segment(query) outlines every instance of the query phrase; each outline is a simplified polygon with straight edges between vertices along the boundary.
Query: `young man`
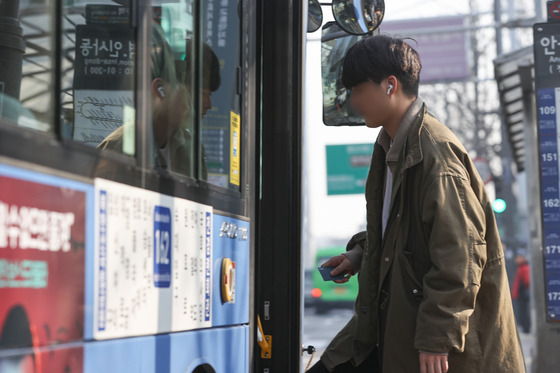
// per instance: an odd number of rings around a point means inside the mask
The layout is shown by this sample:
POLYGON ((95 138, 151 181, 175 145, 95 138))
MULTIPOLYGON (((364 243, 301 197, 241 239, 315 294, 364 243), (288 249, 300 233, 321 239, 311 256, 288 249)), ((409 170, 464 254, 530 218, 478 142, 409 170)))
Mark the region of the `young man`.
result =
POLYGON ((470 373, 477 372, 502 373, 525 372, 525 365, 513 313, 505 267, 504 256, 495 220, 484 185, 466 151, 450 130, 429 114, 418 92, 421 65, 417 52, 402 40, 381 35, 362 40, 349 50, 343 65, 343 84, 352 91, 350 104, 364 117, 367 127, 382 128, 375 145, 366 187, 367 215, 367 231, 354 237, 349 244, 347 253, 330 259, 323 266, 334 266, 333 275, 344 273, 349 277, 359 270, 359 292, 353 317, 334 339, 311 372, 343 372, 362 371, 392 373, 470 373))

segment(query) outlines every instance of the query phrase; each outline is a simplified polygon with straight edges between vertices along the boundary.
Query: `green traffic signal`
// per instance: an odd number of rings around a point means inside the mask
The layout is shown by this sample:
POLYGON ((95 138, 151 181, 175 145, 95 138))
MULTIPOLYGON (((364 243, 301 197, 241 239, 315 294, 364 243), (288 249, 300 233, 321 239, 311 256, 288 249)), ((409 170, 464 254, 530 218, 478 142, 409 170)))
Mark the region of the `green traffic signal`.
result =
POLYGON ((492 204, 493 211, 497 213, 503 213, 506 209, 507 205, 505 201, 503 199, 497 198, 492 204))

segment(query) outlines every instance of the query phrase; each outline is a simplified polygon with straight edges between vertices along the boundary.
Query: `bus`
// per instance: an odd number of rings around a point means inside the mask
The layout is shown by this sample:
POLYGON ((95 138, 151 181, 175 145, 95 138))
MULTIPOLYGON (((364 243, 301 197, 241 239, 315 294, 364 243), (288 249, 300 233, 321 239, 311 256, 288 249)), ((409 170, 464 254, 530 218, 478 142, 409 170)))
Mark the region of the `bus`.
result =
POLYGON ((332 281, 324 281, 320 273, 315 269, 319 267, 329 259, 345 251, 345 247, 336 247, 320 248, 318 249, 315 256, 315 265, 311 274, 311 299, 310 306, 314 307, 317 313, 324 313, 333 308, 342 307, 351 308, 358 294, 358 281, 356 276, 351 277, 348 282, 341 284, 336 283, 332 281))
MULTIPOLYGON (((38 373, 115 372, 299 372, 301 368, 302 254, 301 241, 302 79, 306 24, 321 27, 321 5, 316 1, 217 0, 9 0, 0 2, 0 372, 38 373)), ((332 4, 342 35, 372 33, 382 20, 383 0, 343 1, 332 4)))

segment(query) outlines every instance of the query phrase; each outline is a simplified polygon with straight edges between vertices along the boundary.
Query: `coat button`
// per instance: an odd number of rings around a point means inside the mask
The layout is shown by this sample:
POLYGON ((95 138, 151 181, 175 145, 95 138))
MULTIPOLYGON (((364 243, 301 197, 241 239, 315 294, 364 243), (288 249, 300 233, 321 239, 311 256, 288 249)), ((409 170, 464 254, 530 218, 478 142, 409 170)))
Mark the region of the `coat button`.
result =
POLYGON ((367 306, 363 306, 362 309, 362 311, 363 313, 367 313, 368 309, 368 307, 367 306))
POLYGON ((390 258, 386 257, 385 260, 387 262, 389 262, 390 258))
POLYGON ((412 293, 413 291, 413 294, 417 294, 418 292, 418 290, 417 289, 413 289, 412 293))

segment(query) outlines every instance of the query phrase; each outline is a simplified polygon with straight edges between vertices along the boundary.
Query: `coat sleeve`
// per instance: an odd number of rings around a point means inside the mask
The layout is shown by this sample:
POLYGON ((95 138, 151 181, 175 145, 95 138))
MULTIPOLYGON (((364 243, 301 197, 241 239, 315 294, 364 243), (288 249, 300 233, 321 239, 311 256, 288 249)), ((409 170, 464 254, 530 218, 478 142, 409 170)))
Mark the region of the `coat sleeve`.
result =
POLYGON ((351 238, 347 244, 346 248, 346 252, 341 254, 346 256, 351 262, 356 272, 360 270, 363 253, 363 250, 366 246, 366 231, 363 231, 356 234, 351 238))
POLYGON ((480 286, 482 273, 487 257, 485 241, 486 217, 481 203, 475 194, 467 178, 454 174, 444 174, 435 178, 427 190, 421 212, 425 237, 427 238, 430 261, 430 268, 423 278, 423 299, 419 306, 415 339, 415 348, 422 351, 441 353, 449 352, 453 350, 460 352, 464 350, 465 336, 469 329, 469 319, 475 308, 477 294, 480 286))

